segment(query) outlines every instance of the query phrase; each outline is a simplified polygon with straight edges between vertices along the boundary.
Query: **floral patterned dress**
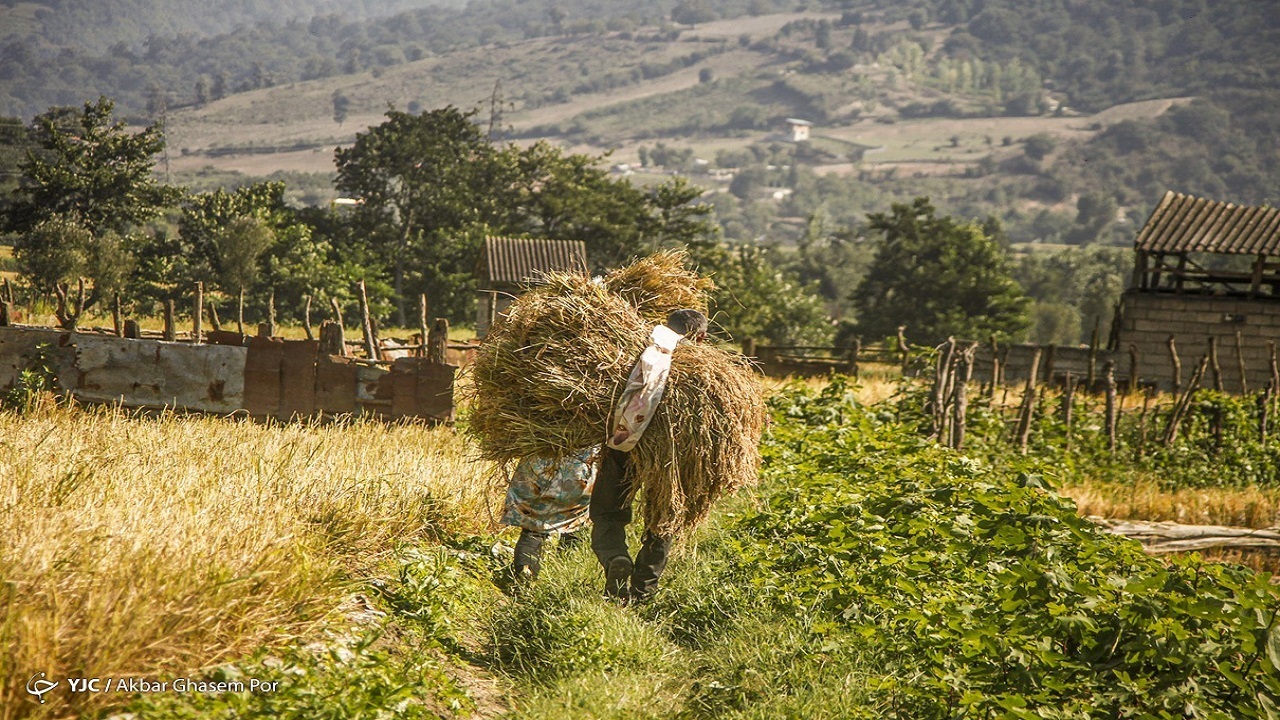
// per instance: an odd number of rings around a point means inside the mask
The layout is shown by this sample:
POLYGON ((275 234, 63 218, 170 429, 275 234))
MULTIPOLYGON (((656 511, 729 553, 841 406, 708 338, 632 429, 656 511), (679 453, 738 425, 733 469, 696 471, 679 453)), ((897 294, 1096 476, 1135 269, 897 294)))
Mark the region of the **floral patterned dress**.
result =
POLYGON ((518 463, 509 482, 502 523, 534 532, 552 532, 569 533, 581 527, 587 520, 591 494, 600 457, 601 447, 597 445, 585 448, 560 461, 535 458, 527 458, 518 463))

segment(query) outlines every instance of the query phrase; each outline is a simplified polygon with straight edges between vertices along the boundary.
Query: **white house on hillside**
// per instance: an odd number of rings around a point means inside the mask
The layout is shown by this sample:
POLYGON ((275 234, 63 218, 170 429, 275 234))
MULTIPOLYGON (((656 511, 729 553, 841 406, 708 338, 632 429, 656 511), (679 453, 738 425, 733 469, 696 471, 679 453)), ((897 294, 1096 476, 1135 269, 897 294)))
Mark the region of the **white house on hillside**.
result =
POLYGON ((813 123, 805 120, 793 118, 786 118, 788 132, 792 142, 801 142, 810 140, 810 133, 813 123))

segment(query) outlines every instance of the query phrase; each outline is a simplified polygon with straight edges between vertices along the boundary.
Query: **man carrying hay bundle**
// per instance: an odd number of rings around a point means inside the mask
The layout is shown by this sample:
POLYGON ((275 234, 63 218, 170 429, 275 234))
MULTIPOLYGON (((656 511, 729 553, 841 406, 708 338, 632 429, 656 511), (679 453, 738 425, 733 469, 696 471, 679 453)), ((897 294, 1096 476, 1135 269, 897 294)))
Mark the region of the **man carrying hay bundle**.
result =
MULTIPOLYGON (((514 302, 492 327, 478 351, 473 373, 468 429, 477 439, 484 458, 506 463, 537 457, 553 463, 613 438, 615 410, 638 358, 651 343, 655 329, 677 309, 705 309, 709 281, 686 269, 683 252, 661 252, 594 280, 582 274, 554 273, 514 302)), ((603 563, 628 553, 617 528, 625 529, 625 508, 639 494, 646 536, 666 540, 644 543, 632 569, 619 562, 607 589, 621 598, 627 580, 642 596, 654 588, 662 564, 670 541, 698 525, 717 498, 755 481, 760 464, 759 445, 765 414, 761 385, 749 361, 736 352, 706 343, 671 343, 670 368, 664 394, 623 462, 600 461, 591 514, 611 513, 597 553, 603 563), (643 564, 646 568, 638 579, 634 566, 643 564)), ((682 328, 693 335, 701 332, 696 324, 682 328)), ((685 333, 667 329, 678 338, 685 333)))
POLYGON ((667 562, 671 539, 648 528, 643 532, 641 549, 632 560, 626 541, 626 527, 632 520, 633 482, 629 452, 637 445, 654 416, 666 388, 673 350, 682 338, 697 342, 705 339, 708 323, 706 316, 694 309, 680 309, 671 313, 665 324, 654 328, 649 345, 634 368, 611 419, 611 434, 602 453, 596 486, 590 500, 591 546, 605 571, 605 594, 616 599, 643 602, 652 596, 667 562))

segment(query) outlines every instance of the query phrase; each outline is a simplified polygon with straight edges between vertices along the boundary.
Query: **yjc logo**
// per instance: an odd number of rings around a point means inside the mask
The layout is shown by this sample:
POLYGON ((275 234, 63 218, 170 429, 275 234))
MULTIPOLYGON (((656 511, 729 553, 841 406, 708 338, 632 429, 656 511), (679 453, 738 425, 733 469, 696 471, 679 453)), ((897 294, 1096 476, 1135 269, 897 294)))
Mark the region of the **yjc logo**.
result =
POLYGON ((45 701, 44 695, 48 692, 57 687, 59 683, 55 681, 44 680, 45 672, 38 672, 30 678, 26 686, 26 690, 32 695, 38 698, 42 705, 45 701))

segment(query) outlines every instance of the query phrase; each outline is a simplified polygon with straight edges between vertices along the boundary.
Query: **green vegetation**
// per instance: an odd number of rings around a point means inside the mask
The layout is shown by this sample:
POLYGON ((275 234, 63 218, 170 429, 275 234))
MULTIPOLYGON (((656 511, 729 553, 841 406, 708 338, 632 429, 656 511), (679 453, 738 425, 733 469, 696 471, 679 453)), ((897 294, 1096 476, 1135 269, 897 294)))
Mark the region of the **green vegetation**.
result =
POLYGON ((677 557, 664 590, 649 604, 626 609, 600 599, 598 568, 585 547, 550 557, 538 582, 504 599, 489 582, 508 560, 489 551, 493 538, 456 536, 435 550, 402 549, 372 584, 378 605, 389 613, 382 648, 358 649, 344 660, 369 682, 358 689, 324 672, 332 664, 324 649, 283 654, 285 674, 262 656, 215 671, 218 676, 295 675, 277 696, 140 698, 129 709, 150 717, 198 715, 308 717, 322 696, 334 717, 367 713, 402 686, 428 679, 432 691, 401 702, 402 712, 457 718, 471 709, 455 682, 442 681, 426 658, 448 654, 454 679, 498 673, 512 717, 863 718, 1069 718, 1140 717, 1269 718, 1280 700, 1280 592, 1266 575, 1191 558, 1158 559, 1086 522, 1033 470, 1038 463, 1006 451, 988 460, 940 448, 919 435, 910 410, 917 398, 871 407, 854 402, 850 383, 838 378, 820 392, 791 387, 774 397, 764 476, 756 495, 723 505, 677 557))
POLYGON ((911 205, 893 204, 891 212, 869 215, 868 231, 883 234, 873 262, 853 295, 858 314, 857 330, 868 337, 881 338, 895 334, 899 325, 911 327, 912 334, 930 345, 950 336, 973 338, 1016 335, 1026 326, 1025 299, 1009 273, 1002 250, 986 232, 975 223, 959 223, 949 217, 939 217, 927 198, 917 198, 911 205))
MULTIPOLYGON (((662 182, 671 171, 691 175, 708 193, 723 240, 763 248, 757 256, 794 288, 806 318, 816 289, 831 318, 848 326, 861 321, 849 296, 867 274, 875 232, 865 217, 922 196, 956 220, 998 218, 1000 243, 1028 251, 1009 261, 1031 301, 1025 339, 1082 342, 1100 320, 1103 335, 1125 275, 1124 260, 1102 248, 1125 245, 1165 189, 1251 204, 1275 203, 1280 108, 1266 79, 1280 69, 1275 12, 1248 0, 1174 0, 1131 8, 1090 1, 856 0, 809 5, 801 12, 768 0, 713 0, 662 6, 600 0, 542 5, 489 0, 429 9, 407 0, 378 9, 360 2, 343 16, 323 14, 337 6, 279 0, 244 3, 187 36, 170 7, 143 23, 144 0, 114 0, 81 10, 37 2, 0 6, 16 22, 0 46, 0 111, 28 114, 107 88, 127 115, 168 119, 186 180, 203 190, 222 184, 228 191, 261 179, 199 172, 193 158, 254 173, 289 167, 330 171, 328 148, 342 144, 390 103, 418 117, 424 107, 486 105, 487 138, 549 139, 590 149, 591 166, 640 160, 636 183, 662 182), (816 121, 813 140, 793 145, 777 135, 787 116, 816 121), (92 43, 75 41, 78 29, 110 12, 121 22, 92 43), (1083 249, 1058 260, 1036 250, 1061 244, 1083 249), (281 21, 229 28, 239 19, 268 13, 281 21)), ((400 322, 405 298, 427 289, 456 320, 470 297, 464 275, 481 231, 584 237, 601 265, 655 244, 653 234, 624 232, 637 218, 633 199, 619 202, 603 223, 558 223, 548 205, 457 229, 444 248, 415 223, 377 221, 363 208, 360 233, 329 233, 346 221, 308 210, 305 220, 350 270, 382 275, 371 283, 379 313, 393 306, 400 322), (426 269, 419 273, 395 266, 410 261, 426 269)), ((324 175, 279 175, 291 203, 322 204, 335 194, 324 175)), ((19 121, 0 134, 0 174, 18 162, 28 143, 19 121)), ((753 334, 793 319, 729 318, 721 325, 753 334)), ((791 338, 829 335, 831 328, 808 322, 791 338)), ((597 176, 590 193, 626 194, 597 176)), ((708 268, 728 279, 748 272, 744 267, 708 268)), ((208 14, 197 9, 181 20, 192 24, 208 14)), ((904 315, 885 324, 916 323, 904 315)))
POLYGON ((472 114, 449 107, 417 115, 389 111, 385 123, 359 134, 352 148, 337 150, 338 189, 363 200, 352 215, 351 226, 363 235, 362 249, 373 254, 390 275, 400 324, 406 325, 406 303, 419 292, 429 291, 436 305, 455 318, 466 317, 472 306, 476 260, 485 235, 567 238, 585 241, 594 270, 613 266, 645 250, 707 241, 713 228, 704 218, 711 209, 696 201, 702 192, 679 178, 645 191, 598 168, 599 158, 567 153, 545 142, 525 148, 495 145, 471 120, 472 114))

